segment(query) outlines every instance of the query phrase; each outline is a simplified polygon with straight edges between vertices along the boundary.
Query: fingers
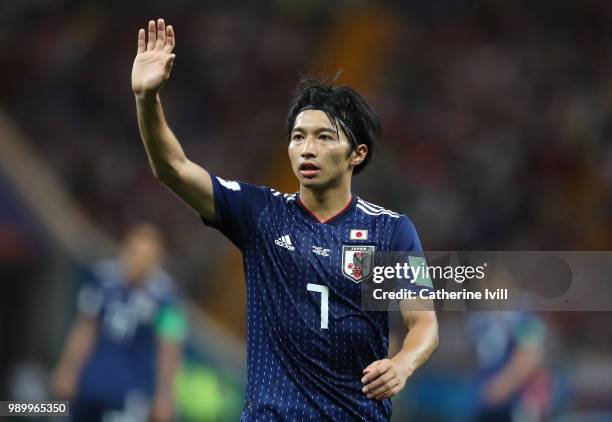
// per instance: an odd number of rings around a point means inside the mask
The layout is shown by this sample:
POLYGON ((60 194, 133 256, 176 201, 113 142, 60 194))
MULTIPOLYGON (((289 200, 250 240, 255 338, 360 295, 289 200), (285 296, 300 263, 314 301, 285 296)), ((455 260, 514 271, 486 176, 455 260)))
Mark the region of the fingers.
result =
POLYGON ((138 33, 137 52, 139 54, 145 52, 146 48, 145 41, 145 30, 141 28, 138 33))
POLYGON ((389 366, 381 364, 381 361, 376 361, 365 369, 364 372, 365 374, 361 381, 366 385, 374 380, 389 370, 389 366))
POLYGON ((396 377, 390 376, 386 381, 376 388, 372 390, 368 391, 367 396, 369 398, 373 398, 377 399, 391 392, 395 387, 399 386, 399 381, 396 377))
POLYGON ((404 381, 390 360, 386 359, 374 362, 364 369, 364 375, 361 380, 364 385, 362 391, 368 398, 380 400, 386 399, 395 395, 403 388, 404 381))
POLYGON ((148 24, 148 29, 147 48, 146 46, 147 51, 151 51, 154 48, 156 40, 156 29, 155 22, 156 21, 150 20, 148 24))
MULTIPOLYGON (((381 361, 376 361, 372 363, 362 371, 366 375, 379 365, 381 361)), ((364 377, 363 379, 362 377, 362 382, 365 382, 366 377, 364 377)))
POLYGON ((375 379, 365 385, 362 390, 363 392, 368 394, 368 398, 371 395, 375 395, 380 393, 379 388, 386 384, 394 378, 394 374, 390 373, 388 370, 387 372, 379 376, 375 379))
POLYGON ((157 33, 156 37, 157 37, 155 44, 155 49, 157 50, 161 50, 164 48, 166 41, 166 36, 165 23, 163 19, 159 18, 157 22, 157 33))
POLYGON ((384 400, 390 398, 399 393, 400 389, 401 391, 400 385, 396 385, 384 393, 374 397, 374 399, 379 400, 384 400))
POLYGON ((166 43, 164 47, 164 51, 169 53, 174 49, 175 43, 175 38, 174 31, 172 25, 168 25, 166 28, 166 43))
POLYGON ((166 27, 164 19, 160 18, 156 21, 152 20, 148 21, 146 47, 145 46, 145 30, 141 29, 138 34, 138 53, 155 50, 162 50, 165 52, 170 53, 174 49, 175 41, 174 29, 170 24, 166 27))

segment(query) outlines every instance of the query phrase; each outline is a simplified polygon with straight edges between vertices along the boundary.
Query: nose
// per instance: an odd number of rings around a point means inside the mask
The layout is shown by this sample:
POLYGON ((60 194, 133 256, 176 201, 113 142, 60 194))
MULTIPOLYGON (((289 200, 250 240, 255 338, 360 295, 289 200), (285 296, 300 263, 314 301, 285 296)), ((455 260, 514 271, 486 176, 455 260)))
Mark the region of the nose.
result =
POLYGON ((311 136, 307 136, 303 144, 303 146, 302 150, 300 154, 302 158, 309 158, 316 157, 316 140, 315 138, 311 136))

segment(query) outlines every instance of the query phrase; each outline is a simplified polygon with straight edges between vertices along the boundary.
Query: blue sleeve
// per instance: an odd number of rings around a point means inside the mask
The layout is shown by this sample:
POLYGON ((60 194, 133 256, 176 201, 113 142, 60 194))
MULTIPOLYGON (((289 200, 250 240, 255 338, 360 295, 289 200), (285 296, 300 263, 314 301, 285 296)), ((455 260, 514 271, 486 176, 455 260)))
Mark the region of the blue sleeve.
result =
POLYGON ((395 251, 410 252, 423 257, 423 250, 414 225, 405 215, 401 215, 397 224, 393 235, 391 239, 390 250, 395 251))
POLYGON ((240 249, 245 247, 250 237, 255 231, 260 214, 270 201, 271 197, 271 189, 264 187, 258 187, 250 184, 234 181, 228 181, 211 174, 215 205, 215 220, 211 221, 201 217, 204 224, 218 229, 240 249))
POLYGON ((411 273, 410 286, 405 280, 401 281, 398 287, 416 290, 420 288, 433 289, 432 282, 427 269, 427 265, 422 246, 414 225, 406 215, 401 215, 395 229, 395 231, 391 239, 390 250, 397 252, 397 259, 408 263, 412 270, 411 273))
POLYGON ((100 316, 104 302, 104 292, 100 283, 92 274, 88 274, 87 278, 83 283, 78 293, 77 300, 77 309, 80 315, 89 318, 98 318, 100 316))

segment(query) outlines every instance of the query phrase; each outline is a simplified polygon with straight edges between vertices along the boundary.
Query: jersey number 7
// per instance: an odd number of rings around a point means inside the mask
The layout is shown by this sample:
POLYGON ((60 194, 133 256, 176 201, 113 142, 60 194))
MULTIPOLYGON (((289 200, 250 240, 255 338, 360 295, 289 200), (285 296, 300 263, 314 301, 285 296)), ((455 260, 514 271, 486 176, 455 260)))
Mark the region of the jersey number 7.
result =
POLYGON ((320 325, 321 329, 328 329, 328 312, 329 314, 328 306, 329 290, 327 286, 311 283, 307 283, 307 290, 310 291, 321 293, 321 300, 320 321, 320 325))

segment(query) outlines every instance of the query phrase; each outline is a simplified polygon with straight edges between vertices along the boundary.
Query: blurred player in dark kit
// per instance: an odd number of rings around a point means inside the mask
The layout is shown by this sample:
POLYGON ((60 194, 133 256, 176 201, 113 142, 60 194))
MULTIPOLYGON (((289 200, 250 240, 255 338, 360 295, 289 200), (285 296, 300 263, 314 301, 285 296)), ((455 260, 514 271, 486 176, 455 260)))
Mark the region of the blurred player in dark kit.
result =
POLYGON ((474 344, 478 369, 479 400, 476 411, 478 421, 485 422, 521 421, 532 422, 547 420, 551 396, 551 379, 543 363, 546 328, 543 321, 533 314, 516 311, 477 311, 470 314, 468 320, 468 332, 474 344))
POLYGON ((185 319, 175 291, 174 281, 160 267, 164 251, 162 236, 157 228, 147 223, 131 227, 123 242, 120 255, 117 259, 101 261, 95 266, 78 296, 78 314, 54 374, 52 389, 58 398, 71 400, 71 418, 76 421, 105 421, 122 420, 141 421, 148 420, 167 421, 172 419, 174 412, 173 391, 174 377, 180 362, 182 344, 186 330, 185 319))
MULTIPOLYGON (((354 90, 311 79, 303 81, 296 91, 287 119, 288 151, 291 165, 300 185, 299 193, 283 194, 272 189, 216 177, 188 159, 164 118, 159 92, 169 77, 174 60, 175 33, 160 19, 148 22, 148 38, 144 29, 139 30, 137 52, 132 71, 132 87, 136 100, 139 128, 154 174, 198 213, 205 224, 221 231, 242 251, 247 291, 247 388, 242 420, 352 420, 385 421, 391 418, 391 397, 398 393, 415 370, 427 360, 437 345, 437 320, 433 310, 404 309, 402 315, 409 332, 399 353, 388 359, 388 316, 386 312, 369 312, 362 309, 360 282, 370 277, 374 251, 409 251, 422 256, 422 248, 414 226, 407 217, 368 202, 351 193, 351 177, 366 167, 381 136, 380 122, 371 107, 354 90)), ((430 280, 424 280, 414 288, 431 288, 430 280)))

